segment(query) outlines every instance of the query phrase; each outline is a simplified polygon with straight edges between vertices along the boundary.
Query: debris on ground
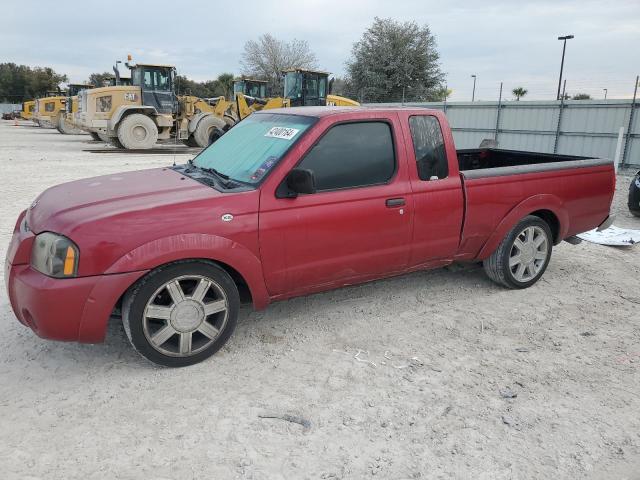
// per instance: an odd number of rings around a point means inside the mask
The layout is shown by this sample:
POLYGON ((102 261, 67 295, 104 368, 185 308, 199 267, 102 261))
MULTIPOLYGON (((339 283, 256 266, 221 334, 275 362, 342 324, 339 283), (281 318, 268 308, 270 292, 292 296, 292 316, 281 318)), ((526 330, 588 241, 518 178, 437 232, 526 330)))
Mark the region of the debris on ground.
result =
POLYGON ((303 432, 307 432, 311 427, 311 423, 310 421, 299 416, 292 415, 288 414, 259 414, 258 417, 265 419, 278 419, 292 423, 300 424, 303 428, 303 432))
POLYGON ((640 242, 640 230, 626 229, 612 226, 604 230, 600 231, 596 229, 577 235, 578 238, 593 243, 610 246, 630 246, 640 242))

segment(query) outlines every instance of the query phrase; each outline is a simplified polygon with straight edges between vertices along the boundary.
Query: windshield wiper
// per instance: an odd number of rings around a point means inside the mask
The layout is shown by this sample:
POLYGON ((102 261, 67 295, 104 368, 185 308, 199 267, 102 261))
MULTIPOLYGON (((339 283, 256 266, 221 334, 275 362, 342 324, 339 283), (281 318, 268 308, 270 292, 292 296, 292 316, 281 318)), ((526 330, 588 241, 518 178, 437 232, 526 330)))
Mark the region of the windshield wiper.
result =
POLYGON ((234 188, 239 185, 232 180, 231 180, 229 176, 220 172, 214 168, 210 167, 199 167, 194 164, 194 166, 207 173, 214 175, 223 186, 228 189, 234 188))

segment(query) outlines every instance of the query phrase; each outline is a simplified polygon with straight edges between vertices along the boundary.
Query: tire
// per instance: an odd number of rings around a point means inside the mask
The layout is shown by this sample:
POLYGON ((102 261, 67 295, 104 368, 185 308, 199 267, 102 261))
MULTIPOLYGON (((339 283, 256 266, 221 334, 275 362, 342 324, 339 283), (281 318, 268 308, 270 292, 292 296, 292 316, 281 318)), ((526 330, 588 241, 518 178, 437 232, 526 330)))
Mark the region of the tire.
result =
POLYGON ((215 128, 211 130, 211 131, 209 139, 209 145, 210 145, 216 142, 219 138, 225 134, 224 130, 217 128, 215 128))
POLYGON ((70 124, 66 121, 65 116, 59 115, 57 128, 60 133, 68 135, 77 135, 85 133, 79 129, 75 128, 70 124))
POLYGON ((110 137, 108 142, 116 148, 120 149, 124 149, 125 148, 117 137, 110 137))
POLYGON ((89 132, 89 136, 90 135, 92 140, 95 141, 101 141, 101 139, 97 132, 89 132))
POLYGON ((193 135, 194 140, 198 146, 204 148, 210 145, 210 141, 212 133, 216 128, 223 132, 226 126, 225 121, 212 115, 208 115, 200 120, 193 135))
POLYGON ((64 117, 62 115, 58 115, 57 123, 56 128, 61 134, 66 134, 65 129, 64 121, 64 117))
POLYGON ((194 136, 193 135, 188 138, 189 139, 183 140, 183 143, 189 147, 198 147, 198 145, 194 138, 194 136))
POLYGON ((628 207, 632 215, 640 218, 640 172, 638 172, 632 181, 629 187, 628 202, 628 207))
POLYGON ((156 143, 158 139, 158 130, 153 120, 148 116, 141 114, 132 114, 125 117, 118 126, 117 131, 117 136, 123 147, 130 150, 145 149, 151 149, 156 143))
POLYGON ((110 143, 112 138, 103 133, 97 133, 98 139, 106 143, 110 143))
POLYGON ((157 268, 135 284, 124 297, 122 309, 124 329, 130 342, 138 353, 153 363, 168 367, 181 367, 199 363, 216 353, 227 341, 235 329, 240 301, 237 287, 228 273, 213 262, 193 260, 176 262, 157 268))
POLYGON ((529 287, 538 281, 544 273, 550 260, 553 246, 553 237, 548 224, 537 216, 529 215, 521 220, 505 237, 490 257, 483 261, 484 270, 489 278, 496 283, 511 289, 521 289, 529 287))

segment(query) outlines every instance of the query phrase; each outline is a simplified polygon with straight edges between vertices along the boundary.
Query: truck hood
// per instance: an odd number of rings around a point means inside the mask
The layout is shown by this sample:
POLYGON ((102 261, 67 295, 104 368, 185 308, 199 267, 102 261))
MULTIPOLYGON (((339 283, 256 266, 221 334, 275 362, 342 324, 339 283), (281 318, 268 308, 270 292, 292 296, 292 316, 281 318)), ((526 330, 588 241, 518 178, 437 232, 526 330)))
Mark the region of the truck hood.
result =
POLYGON ((142 209, 148 210, 181 200, 190 200, 205 197, 209 198, 222 195, 212 188, 190 179, 169 168, 159 168, 95 177, 69 182, 49 188, 36 199, 29 209, 27 215, 27 222, 32 231, 38 233, 45 230, 63 234, 70 234, 79 225, 107 217, 112 217, 142 209))
POLYGON ((52 187, 41 194, 29 209, 26 216, 28 226, 36 234, 47 231, 64 235, 76 243, 80 251, 79 272, 81 276, 102 274, 117 260, 139 246, 160 238, 190 233, 224 236, 234 235, 234 229, 245 229, 249 220, 257 224, 258 191, 221 192, 207 185, 202 184, 170 168, 159 168, 90 178, 71 182, 52 187), (231 223, 220 221, 224 214, 230 214, 238 220, 231 223))

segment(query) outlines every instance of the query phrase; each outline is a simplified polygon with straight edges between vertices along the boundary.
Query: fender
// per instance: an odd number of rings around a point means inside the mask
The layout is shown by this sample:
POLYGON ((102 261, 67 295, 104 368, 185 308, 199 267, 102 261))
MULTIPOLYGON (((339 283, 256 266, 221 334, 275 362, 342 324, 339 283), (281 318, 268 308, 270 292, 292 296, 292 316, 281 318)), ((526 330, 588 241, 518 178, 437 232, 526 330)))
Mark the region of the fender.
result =
POLYGON ((188 131, 191 135, 196 129, 199 122, 206 116, 212 115, 211 114, 210 112, 200 112, 192 117, 189 121, 188 130, 188 131))
POLYGON ((151 115, 157 115, 157 111, 154 107, 150 106, 132 105, 120 105, 116 110, 108 122, 108 131, 115 131, 118 124, 124 115, 128 112, 133 111, 145 113, 151 115))
POLYGON ((265 284, 260 260, 246 247, 223 237, 207 234, 192 233, 171 236, 158 239, 142 245, 129 252, 114 262, 106 271, 105 275, 146 270, 151 270, 165 264, 175 261, 189 259, 207 259, 225 264, 236 270, 246 282, 252 296, 255 310, 263 309, 269 304, 270 300, 265 284))
POLYGON ((540 210, 549 210, 556 216, 559 222, 559 229, 557 241, 564 239, 566 237, 569 226, 569 215, 561 200, 557 196, 549 194, 540 194, 528 198, 516 205, 501 221, 485 243, 476 258, 479 260, 483 260, 489 257, 495 250, 510 230, 523 218, 531 213, 540 210))

